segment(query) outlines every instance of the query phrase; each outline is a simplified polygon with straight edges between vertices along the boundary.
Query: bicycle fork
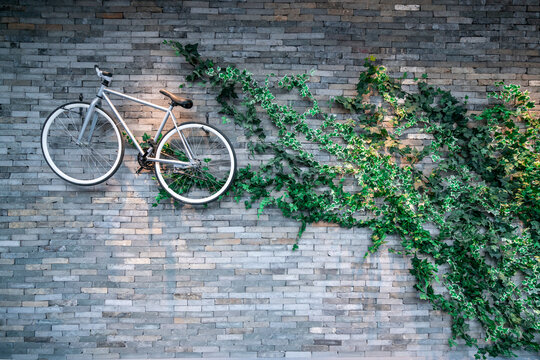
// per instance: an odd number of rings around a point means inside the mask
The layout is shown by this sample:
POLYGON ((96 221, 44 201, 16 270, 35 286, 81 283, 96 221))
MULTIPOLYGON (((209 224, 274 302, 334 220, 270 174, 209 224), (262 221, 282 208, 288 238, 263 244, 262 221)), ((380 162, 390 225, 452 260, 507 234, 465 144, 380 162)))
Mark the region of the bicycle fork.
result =
POLYGON ((78 145, 82 144, 82 139, 87 127, 91 119, 91 124, 87 140, 89 144, 91 139, 97 123, 98 115, 95 108, 101 104, 101 99, 97 96, 92 102, 89 107, 82 125, 79 135, 77 139, 77 143, 78 145))

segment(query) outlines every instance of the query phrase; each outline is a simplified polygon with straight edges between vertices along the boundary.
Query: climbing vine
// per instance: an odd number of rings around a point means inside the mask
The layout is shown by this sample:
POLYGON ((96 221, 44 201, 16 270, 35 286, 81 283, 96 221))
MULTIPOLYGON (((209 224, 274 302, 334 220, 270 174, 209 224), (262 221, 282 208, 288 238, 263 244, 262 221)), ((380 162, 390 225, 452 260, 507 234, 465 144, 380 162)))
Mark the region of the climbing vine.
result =
POLYGON ((365 71, 361 72, 354 97, 335 97, 332 105, 350 113, 347 117, 324 113, 309 88, 307 74, 279 76, 271 74, 259 83, 250 72, 231 66, 219 67, 210 60, 201 58, 196 44, 184 45, 172 41, 166 42, 194 68, 187 81, 210 84, 215 91, 223 116, 243 128, 249 152, 253 159, 265 153, 265 159, 239 169, 236 181, 229 194, 249 208, 257 205, 259 215, 269 206, 278 207, 284 215, 300 222, 298 240, 308 224, 321 221, 345 227, 369 227, 372 231, 370 252, 376 251, 389 235, 398 235, 402 246, 394 251, 410 256, 419 297, 429 301, 435 309, 447 312, 452 318, 451 346, 460 338, 468 345, 478 348, 476 357, 511 356, 517 350, 539 351, 540 309, 539 279, 540 269, 540 122, 533 112, 535 105, 519 86, 499 83, 500 91, 488 95, 494 104, 475 114, 468 114, 466 108, 448 92, 429 86, 426 80, 416 80, 416 91, 404 91, 401 79, 393 79, 372 58, 365 61, 365 71), (293 104, 281 104, 276 92, 296 92, 305 106, 302 112, 293 104), (408 134, 422 134, 419 144, 408 141, 408 134), (272 123, 272 139, 262 120, 263 116, 272 123), (470 329, 472 324, 480 326, 482 333, 470 329))

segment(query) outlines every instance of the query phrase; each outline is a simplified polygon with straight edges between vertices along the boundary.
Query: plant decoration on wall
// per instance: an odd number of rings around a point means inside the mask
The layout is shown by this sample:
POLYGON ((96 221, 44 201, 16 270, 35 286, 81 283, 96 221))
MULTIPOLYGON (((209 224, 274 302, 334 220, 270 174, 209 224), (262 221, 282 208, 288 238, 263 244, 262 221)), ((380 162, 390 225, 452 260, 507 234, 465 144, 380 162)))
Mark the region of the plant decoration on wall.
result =
POLYGON ((538 340, 540 325, 540 129, 539 118, 533 115, 534 104, 520 86, 499 84, 501 91, 487 95, 495 99, 496 104, 475 115, 468 115, 464 106, 448 92, 429 86, 425 80, 417 81, 417 90, 411 93, 404 90, 400 79, 389 78, 383 67, 368 58, 359 77, 356 97, 336 97, 333 103, 351 113, 347 121, 323 112, 307 85, 308 75, 287 75, 280 78, 271 73, 263 83, 258 83, 250 72, 230 66, 223 68, 200 56, 196 44, 185 45, 172 41, 168 43, 195 68, 186 80, 195 83, 211 84, 224 116, 243 128, 251 156, 265 154, 266 161, 239 169, 236 182, 230 193, 238 200, 244 200, 246 207, 258 206, 259 215, 268 206, 278 207, 284 215, 300 222, 299 239, 309 223, 323 221, 345 227, 369 227, 372 231, 370 252, 376 251, 390 234, 401 238, 401 248, 392 250, 410 256, 419 297, 432 303, 433 308, 447 312, 452 320, 451 346, 460 338, 468 345, 479 348, 476 357, 511 356, 515 350, 540 351, 538 340), (296 91, 300 99, 309 104, 302 113, 290 105, 281 105, 274 93, 296 91), (424 146, 412 146, 404 140, 407 133, 421 134, 431 142, 424 146), (262 114, 274 125, 273 129, 263 129, 262 114), (317 119, 321 125, 314 127, 312 119, 317 119), (325 161, 319 160, 321 154, 327 155, 325 161))

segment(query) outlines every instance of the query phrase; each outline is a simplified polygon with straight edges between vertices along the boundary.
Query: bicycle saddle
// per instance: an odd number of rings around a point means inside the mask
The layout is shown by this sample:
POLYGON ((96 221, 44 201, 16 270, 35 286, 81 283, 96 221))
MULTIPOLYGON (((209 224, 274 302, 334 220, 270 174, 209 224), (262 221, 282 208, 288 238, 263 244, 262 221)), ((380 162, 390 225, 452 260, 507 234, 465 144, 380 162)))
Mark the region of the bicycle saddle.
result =
POLYGON ((168 91, 164 89, 160 89, 160 93, 170 98, 172 102, 173 107, 174 106, 178 105, 184 107, 182 108, 190 109, 193 105, 193 104, 192 100, 183 98, 168 91))

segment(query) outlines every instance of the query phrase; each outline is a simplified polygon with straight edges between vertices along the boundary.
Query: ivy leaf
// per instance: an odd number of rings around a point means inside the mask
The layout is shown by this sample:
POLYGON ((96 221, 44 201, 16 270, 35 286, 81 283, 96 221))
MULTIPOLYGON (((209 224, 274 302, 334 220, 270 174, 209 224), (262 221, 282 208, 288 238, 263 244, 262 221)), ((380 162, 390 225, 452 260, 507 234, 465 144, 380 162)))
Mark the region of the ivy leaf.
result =
MULTIPOLYGON (((540 176, 540 123, 529 95, 517 85, 496 83, 500 90, 486 95, 497 103, 474 115, 469 115, 465 106, 449 92, 420 81, 415 92, 402 90, 400 79, 392 79, 372 56, 365 59, 364 70, 359 74, 354 97, 338 96, 330 100, 333 105, 350 114, 351 119, 346 121, 322 110, 308 88, 308 74, 285 75, 273 85, 268 78, 261 85, 250 72, 233 67, 215 67, 212 61, 201 58, 196 45, 167 41, 194 69, 185 80, 211 84, 223 114, 243 129, 250 158, 257 166, 240 168, 231 191, 236 202, 244 199, 246 209, 256 205, 258 217, 269 207, 277 207, 284 216, 299 221, 300 227, 293 250, 297 248, 308 223, 324 221, 344 227, 368 227, 373 230, 372 241, 365 256, 380 249, 388 235, 399 236, 402 248, 393 252, 411 257, 411 274, 415 277, 420 299, 429 301, 434 309, 446 311, 452 318, 450 346, 455 345, 458 337, 479 350, 475 357, 508 356, 521 349, 539 351, 538 336, 540 253, 540 197, 538 180, 540 176), (309 103, 305 111, 298 111, 298 106, 279 105, 279 94, 292 90, 300 99, 309 103), (481 346, 468 325, 469 319, 481 326, 488 338, 481 346), (323 121, 318 129, 306 121, 309 116, 323 121), (270 122, 271 127, 262 126, 261 115, 270 122), (518 275, 523 278, 519 285, 513 281, 518 275), (409 138, 412 132, 422 136, 409 138), (425 228, 433 228, 434 236, 425 228)), ((160 191, 156 203, 169 197, 160 191)))

